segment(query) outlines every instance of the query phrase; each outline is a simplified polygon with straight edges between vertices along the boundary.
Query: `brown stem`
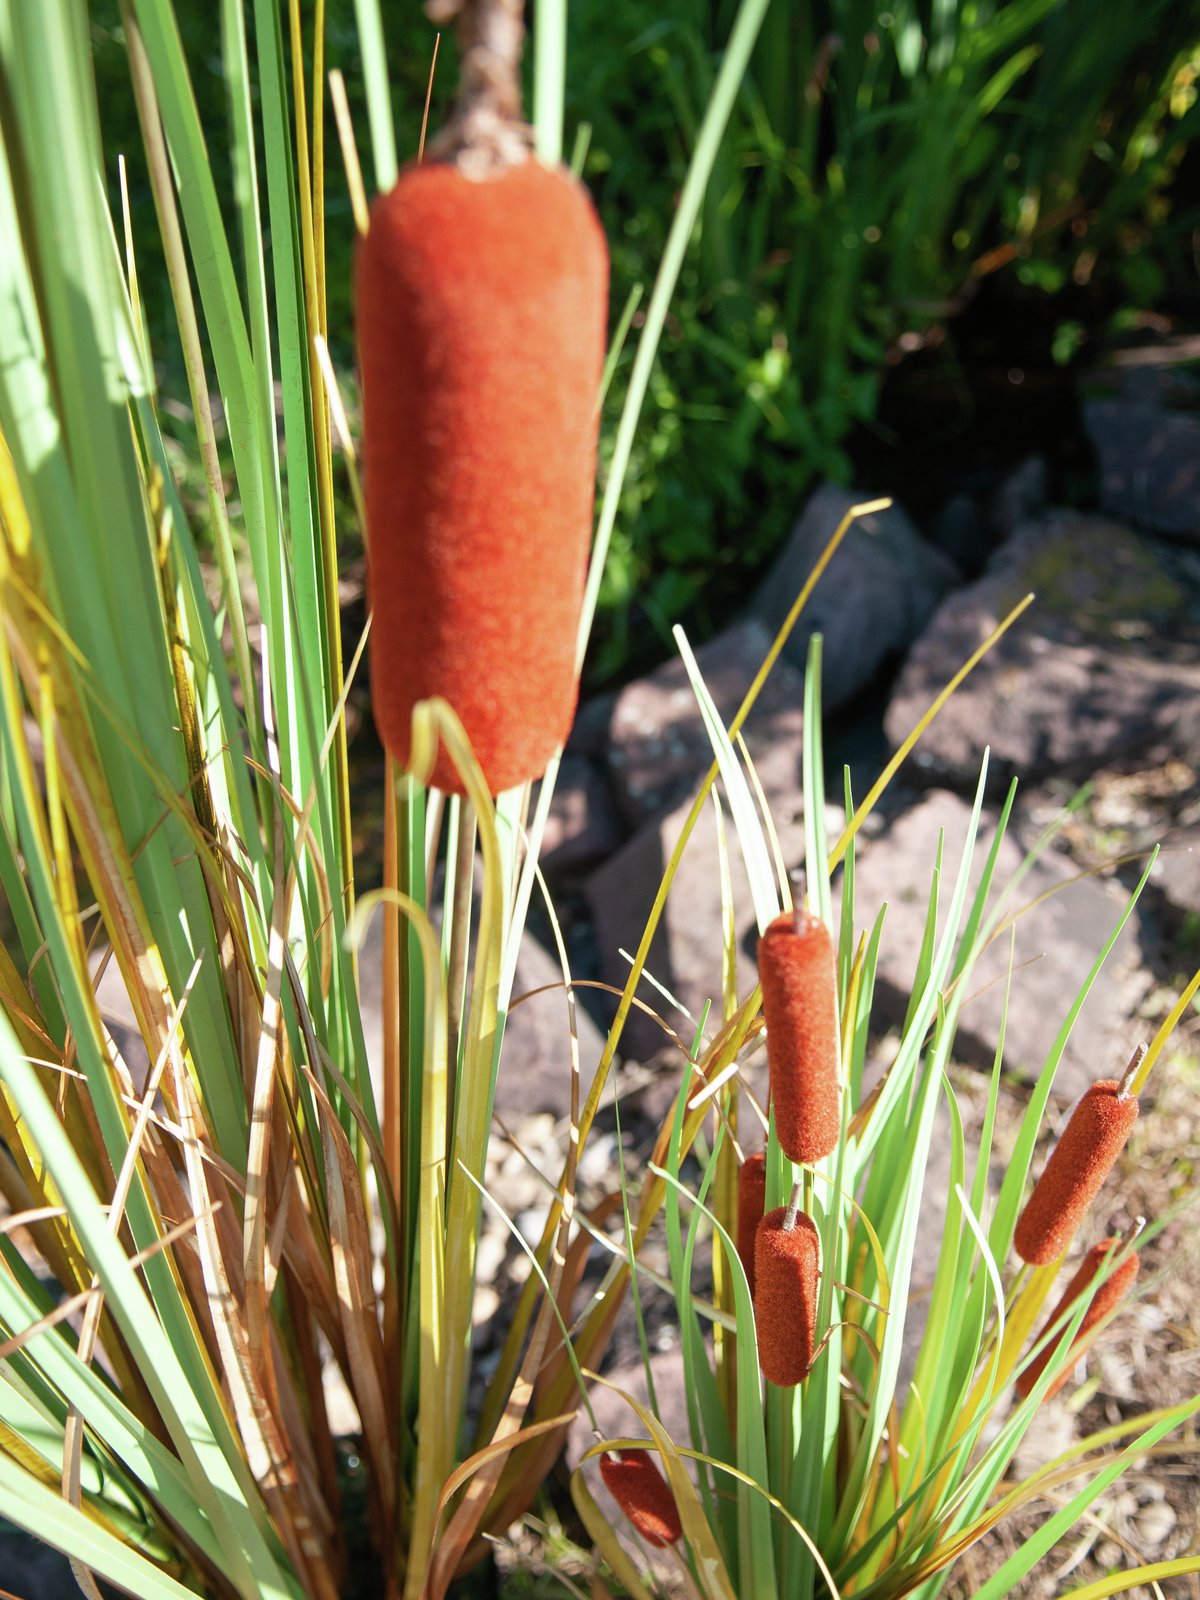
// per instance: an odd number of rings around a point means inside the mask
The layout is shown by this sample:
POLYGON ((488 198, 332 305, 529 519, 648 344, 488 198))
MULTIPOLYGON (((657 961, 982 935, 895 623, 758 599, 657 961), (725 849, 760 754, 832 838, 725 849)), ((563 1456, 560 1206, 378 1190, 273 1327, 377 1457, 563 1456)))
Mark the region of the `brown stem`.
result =
POLYGON ((1118 1092, 1119 1098, 1124 1098, 1129 1095, 1142 1063, 1147 1053, 1147 1045, 1143 1042, 1138 1045, 1133 1052, 1128 1065, 1119 1083, 1118 1092))
POLYGON ((454 22, 459 52, 459 92, 454 114, 430 147, 433 158, 454 163, 468 176, 481 178, 494 175, 529 158, 533 133, 522 117, 520 68, 525 28, 523 0, 427 0, 426 12, 436 24, 454 22))

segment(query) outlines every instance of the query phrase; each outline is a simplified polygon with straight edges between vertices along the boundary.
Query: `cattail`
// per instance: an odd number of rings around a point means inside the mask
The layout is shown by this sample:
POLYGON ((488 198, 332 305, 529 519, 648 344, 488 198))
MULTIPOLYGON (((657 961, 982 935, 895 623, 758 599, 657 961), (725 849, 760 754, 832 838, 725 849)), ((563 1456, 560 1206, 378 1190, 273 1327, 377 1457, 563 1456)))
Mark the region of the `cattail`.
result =
POLYGON ((812 1164, 836 1148, 840 1132, 838 1073, 838 1015, 834 955, 829 931, 820 919, 801 909, 772 920, 759 942, 758 958, 767 1043, 770 1086, 779 1143, 791 1162, 812 1164))
POLYGON ((648 1451, 641 1448, 603 1454, 600 1459, 601 1476, 609 1491, 638 1533, 649 1545, 662 1548, 676 1542, 682 1537, 682 1527, 675 1501, 668 1484, 648 1451))
MULTIPOLYGON (((520 4, 473 1, 460 15, 461 107, 434 160, 404 170, 394 188, 375 202, 356 265, 357 337, 362 380, 373 710, 382 741, 401 765, 409 764, 412 708, 418 700, 442 695, 460 717, 493 794, 540 775, 569 730, 577 699, 575 656, 593 509, 599 397, 606 334, 608 257, 600 224, 583 186, 566 171, 533 160, 519 115, 520 4)), ((464 792, 448 753, 440 748, 430 780, 442 790, 464 792)))
MULTIPOLYGON (((1094 1336, 1093 1330, 1117 1305, 1133 1285, 1139 1270, 1139 1256, 1134 1252, 1125 1259, 1097 1290, 1086 1311, 1071 1347, 1070 1356, 1062 1371, 1047 1389, 1045 1399, 1055 1395, 1068 1381, 1076 1359, 1084 1352, 1094 1336)), ((1092 1247, 1087 1253, 1059 1302, 1043 1326, 1039 1339, 1057 1322, 1098 1274, 1108 1258, 1120 1244, 1120 1239, 1110 1238, 1092 1247)), ((1021 1399, 1027 1398, 1059 1348, 1066 1333, 1065 1326, 1016 1381, 1016 1390, 1021 1399)))
POLYGON ((1061 1257, 1068 1248, 1089 1207, 1121 1153, 1139 1113, 1136 1095, 1121 1093, 1122 1085, 1115 1080, 1102 1080, 1093 1084, 1078 1102, 1023 1211, 1014 1233, 1014 1246, 1021 1259, 1032 1265, 1045 1265, 1061 1257))
POLYGON ((738 1187, 737 1250, 746 1275, 751 1296, 754 1296, 756 1279, 755 1264, 755 1238, 757 1229, 765 1210, 766 1178, 764 1152, 759 1152, 746 1159, 739 1168, 738 1187))
POLYGON ((814 1361, 820 1247, 816 1226, 808 1215, 799 1212, 791 1229, 783 1227, 787 1208, 779 1207, 766 1214, 758 1225, 755 1241, 756 1290, 755 1311, 760 1366, 765 1377, 777 1386, 790 1387, 804 1380, 814 1361))

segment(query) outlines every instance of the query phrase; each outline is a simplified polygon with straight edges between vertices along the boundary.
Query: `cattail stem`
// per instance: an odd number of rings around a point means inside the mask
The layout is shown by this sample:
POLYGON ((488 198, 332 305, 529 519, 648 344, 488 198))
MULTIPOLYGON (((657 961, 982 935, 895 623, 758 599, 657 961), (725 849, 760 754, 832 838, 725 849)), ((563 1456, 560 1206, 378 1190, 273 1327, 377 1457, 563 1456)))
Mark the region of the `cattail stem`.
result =
POLYGON ((525 30, 523 0, 427 0, 426 12, 437 25, 454 21, 459 54, 459 94, 453 115, 430 148, 435 158, 453 163, 473 177, 494 174, 527 158, 532 145, 532 131, 522 117, 520 70, 525 30))
POLYGON ((1148 1047, 1144 1041, 1137 1045, 1132 1054, 1128 1065, 1120 1080, 1118 1087, 1118 1097, 1125 1100, 1131 1093, 1142 1063, 1147 1053, 1148 1047))
POLYGON ((798 1214, 800 1212, 804 1186, 801 1181, 796 1181, 793 1186, 792 1193, 781 1224, 783 1231, 789 1232, 795 1227, 798 1214))

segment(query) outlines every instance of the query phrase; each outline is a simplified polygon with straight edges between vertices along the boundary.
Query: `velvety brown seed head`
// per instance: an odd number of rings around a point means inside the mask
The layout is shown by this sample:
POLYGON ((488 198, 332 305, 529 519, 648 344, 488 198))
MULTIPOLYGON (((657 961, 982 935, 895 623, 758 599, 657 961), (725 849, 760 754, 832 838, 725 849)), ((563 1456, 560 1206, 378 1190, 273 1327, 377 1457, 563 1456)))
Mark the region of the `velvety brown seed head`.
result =
POLYGON ((1015 1229, 1014 1246, 1021 1259, 1032 1265, 1045 1265, 1059 1258, 1069 1247, 1075 1233, 1125 1145, 1139 1112, 1136 1096, 1120 1097, 1116 1080, 1102 1080, 1092 1085, 1078 1102, 1031 1195, 1015 1229))
POLYGON ((790 1387, 804 1380, 814 1360, 819 1265, 819 1239, 815 1224, 805 1213, 798 1213, 793 1229, 784 1230, 785 1206, 769 1211, 760 1221, 755 1238, 755 1310, 760 1366, 765 1377, 777 1386, 790 1387))
POLYGON ((682 1526, 670 1487, 649 1452, 645 1450, 630 1449, 606 1454, 600 1457, 601 1475, 609 1491, 642 1538, 650 1545, 662 1548, 678 1541, 682 1535, 682 1526))
MULTIPOLYGON (((1139 1272, 1139 1258, 1135 1252, 1127 1257, 1097 1290, 1086 1311, 1071 1349, 1071 1356, 1058 1376, 1048 1388, 1045 1398, 1051 1398, 1069 1381, 1075 1362, 1091 1342, 1092 1330, 1111 1312, 1133 1285, 1139 1272)), ((1088 1251, 1061 1298, 1039 1332, 1039 1339, 1054 1325, 1098 1274, 1113 1251, 1120 1246, 1120 1239, 1110 1238, 1094 1246, 1088 1251)), ((1027 1398, 1059 1348, 1066 1333, 1064 1327, 1016 1382, 1016 1390, 1021 1399, 1027 1398)))
POLYGON ((737 1249, 745 1272, 752 1298, 755 1291, 755 1235, 765 1210, 766 1175, 765 1170, 765 1154, 760 1152, 749 1157, 740 1167, 738 1178, 738 1204, 737 1249))
POLYGON ((758 944, 758 960, 767 1043, 770 1086, 779 1143, 790 1161, 811 1164, 825 1157, 836 1147, 840 1132, 840 1112, 837 1070, 839 1025, 834 954, 829 932, 822 920, 801 909, 772 920, 758 944))
MULTIPOLYGON (((608 262, 604 237, 587 193, 569 173, 530 159, 486 177, 467 177, 456 165, 435 161, 407 168, 372 208, 369 233, 358 245, 355 316, 362 383, 369 592, 374 618, 370 643, 372 707, 383 743, 402 766, 409 763, 412 709, 418 700, 446 698, 463 723, 492 794, 539 776, 570 728, 577 696, 575 653, 593 519, 599 390, 605 351, 608 262)), ((430 780, 441 789, 464 792, 455 767, 443 748, 430 780)))

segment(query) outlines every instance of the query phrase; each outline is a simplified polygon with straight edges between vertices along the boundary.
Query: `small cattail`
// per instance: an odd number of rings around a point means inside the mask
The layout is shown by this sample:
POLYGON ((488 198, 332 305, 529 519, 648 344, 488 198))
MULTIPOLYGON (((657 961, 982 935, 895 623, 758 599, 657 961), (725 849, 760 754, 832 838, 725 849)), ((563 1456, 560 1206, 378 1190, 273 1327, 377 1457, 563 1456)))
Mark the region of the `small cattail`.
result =
POLYGON ((767 1380, 782 1387, 792 1387, 804 1379, 814 1360, 820 1249, 817 1228, 809 1216, 798 1212, 791 1230, 783 1226, 787 1208, 779 1207, 766 1214, 758 1225, 755 1241, 756 1290, 755 1310, 760 1366, 767 1380))
MULTIPOLYGON (((1047 1390, 1045 1399, 1055 1395, 1068 1381, 1077 1355, 1081 1355, 1091 1341, 1092 1331, 1115 1307, 1133 1285, 1139 1270, 1139 1258, 1135 1252, 1129 1255, 1097 1290, 1086 1311, 1071 1347, 1071 1358, 1047 1390)), ((1057 1322, 1098 1274, 1111 1254, 1121 1243, 1120 1239, 1110 1238, 1094 1246, 1087 1253, 1059 1302, 1043 1326, 1039 1339, 1057 1322)), ((1066 1332, 1065 1326, 1016 1381, 1016 1390, 1022 1400, 1028 1397, 1047 1366, 1058 1351, 1066 1332)))
POLYGON ((1121 1085, 1115 1080, 1101 1080, 1092 1085, 1077 1104, 1031 1195, 1018 1222, 1014 1236, 1015 1252, 1027 1263, 1041 1267, 1064 1255, 1087 1211, 1125 1145, 1139 1112, 1136 1095, 1121 1093, 1121 1085))
POLYGON ((811 1164, 827 1156, 837 1146, 840 1130, 838 1071, 838 1014, 834 954, 829 932, 822 920, 801 909, 772 920, 759 942, 758 959, 767 1042, 770 1085, 779 1144, 792 1162, 811 1164))
MULTIPOLYGON (((461 105, 432 159, 408 168, 372 208, 369 232, 359 246, 356 274, 357 341, 362 380, 373 713, 384 745, 402 766, 409 762, 412 709, 418 700, 443 696, 462 720, 492 794, 539 776, 569 731, 577 700, 576 647, 593 515, 599 395, 606 339, 608 259, 603 232, 585 188, 567 170, 534 160, 520 115, 520 0, 465 7, 459 12, 461 105)), ((440 749, 430 782, 460 795, 464 788, 447 753, 440 749)))
POLYGON ((746 1159, 740 1167, 738 1177, 737 1250, 746 1275, 752 1299, 756 1281, 755 1262, 755 1234, 765 1211, 766 1177, 764 1152, 759 1152, 746 1159))
POLYGON ((629 1449, 607 1453, 600 1458, 600 1471, 607 1488, 641 1537, 650 1545, 662 1548, 677 1542, 682 1537, 682 1527, 675 1501, 668 1484, 648 1451, 641 1449, 629 1449))

